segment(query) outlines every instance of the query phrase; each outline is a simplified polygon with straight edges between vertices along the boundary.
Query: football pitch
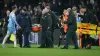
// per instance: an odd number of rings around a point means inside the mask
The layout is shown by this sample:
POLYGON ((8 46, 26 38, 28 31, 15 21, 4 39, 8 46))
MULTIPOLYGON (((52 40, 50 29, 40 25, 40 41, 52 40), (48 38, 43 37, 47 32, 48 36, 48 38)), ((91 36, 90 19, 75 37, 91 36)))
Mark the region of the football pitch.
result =
POLYGON ((85 49, 76 49, 78 50, 72 49, 75 47, 71 46, 68 48, 70 49, 62 49, 60 48, 64 46, 59 47, 58 48, 56 44, 54 48, 36 48, 40 46, 38 45, 32 45, 31 48, 11 48, 14 46, 11 44, 6 44, 5 46, 7 47, 3 48, 2 48, 0 44, 0 56, 100 56, 100 47, 99 46, 97 47, 98 46, 93 46, 92 49, 89 50, 85 49))

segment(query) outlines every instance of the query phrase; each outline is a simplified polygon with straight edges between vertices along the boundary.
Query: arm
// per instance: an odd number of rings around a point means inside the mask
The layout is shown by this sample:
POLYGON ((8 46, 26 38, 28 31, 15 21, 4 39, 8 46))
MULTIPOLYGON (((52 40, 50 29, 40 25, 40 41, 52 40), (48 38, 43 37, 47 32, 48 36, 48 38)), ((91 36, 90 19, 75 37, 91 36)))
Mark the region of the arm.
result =
POLYGON ((40 19, 40 24, 42 27, 42 20, 43 14, 40 19))
POLYGON ((73 16, 70 15, 67 22, 65 23, 67 24, 71 24, 73 19, 73 16))
POLYGON ((19 26, 19 25, 16 20, 16 17, 13 17, 13 20, 16 25, 19 26))
POLYGON ((31 17, 29 17, 29 27, 31 27, 32 28, 31 17))
POLYGON ((19 29, 20 28, 21 28, 18 23, 17 24, 16 17, 14 16, 12 16, 12 19, 19 29))
POLYGON ((52 20, 51 16, 48 16, 48 30, 52 25, 52 20))
POLYGON ((19 14, 16 18, 17 23, 20 25, 20 17, 19 14))

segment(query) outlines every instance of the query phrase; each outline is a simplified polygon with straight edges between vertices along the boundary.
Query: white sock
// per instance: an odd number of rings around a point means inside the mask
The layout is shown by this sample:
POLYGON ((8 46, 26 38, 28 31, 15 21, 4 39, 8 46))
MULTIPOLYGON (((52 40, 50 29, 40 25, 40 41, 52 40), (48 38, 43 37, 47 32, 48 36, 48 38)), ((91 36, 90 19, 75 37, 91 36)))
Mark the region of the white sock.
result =
POLYGON ((15 34, 14 37, 14 47, 17 47, 17 42, 15 34))
POLYGON ((78 46, 80 46, 80 42, 78 38, 77 43, 78 41, 78 46))
POLYGON ((2 44, 4 45, 10 35, 11 34, 6 34, 6 35, 3 40, 2 44))

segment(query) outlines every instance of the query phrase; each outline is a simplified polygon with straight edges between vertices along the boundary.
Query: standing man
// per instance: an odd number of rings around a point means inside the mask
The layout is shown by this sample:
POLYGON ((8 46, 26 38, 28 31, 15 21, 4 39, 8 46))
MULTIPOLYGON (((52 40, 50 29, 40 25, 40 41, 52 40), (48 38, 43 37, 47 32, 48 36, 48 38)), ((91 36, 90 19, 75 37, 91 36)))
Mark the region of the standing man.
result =
POLYGON ((4 39, 2 43, 2 47, 4 47, 5 42, 6 42, 8 37, 12 34, 14 35, 14 46, 16 49, 17 45, 16 34, 16 30, 15 25, 19 26, 17 27, 20 28, 20 27, 16 21, 16 17, 15 12, 17 11, 17 7, 15 6, 13 6, 12 9, 12 11, 9 16, 9 20, 7 21, 9 21, 8 26, 8 28, 6 36, 5 35, 4 39))
POLYGON ((51 34, 52 22, 51 16, 49 12, 50 10, 48 9, 50 8, 46 6, 44 10, 43 8, 42 14, 42 17, 40 23, 42 27, 42 35, 40 48, 44 48, 47 47, 48 48, 52 48, 52 43, 51 34))
POLYGON ((17 36, 21 36, 19 38, 20 47, 22 47, 22 38, 22 34, 23 32, 24 40, 24 46, 23 47, 26 48, 30 48, 29 39, 30 38, 28 38, 31 31, 31 26, 32 28, 30 16, 27 12, 27 10, 23 8, 21 11, 22 12, 18 15, 17 20, 18 23, 21 27, 22 28, 18 30, 18 34, 21 34, 17 36))
POLYGON ((58 26, 59 19, 58 21, 57 17, 53 11, 52 12, 49 6, 45 6, 50 10, 49 12, 51 16, 52 21, 52 25, 51 36, 53 37, 51 37, 53 44, 52 42, 52 47, 55 47, 53 45, 54 41, 54 37, 53 33, 54 35, 54 30, 59 27, 58 26))
POLYGON ((73 6, 72 11, 69 12, 69 14, 68 21, 64 23, 67 23, 68 27, 66 38, 66 42, 63 48, 61 49, 68 49, 69 41, 71 39, 72 39, 75 47, 74 49, 78 49, 77 39, 76 34, 77 27, 76 18, 75 14, 77 13, 77 9, 78 8, 74 7, 73 6))

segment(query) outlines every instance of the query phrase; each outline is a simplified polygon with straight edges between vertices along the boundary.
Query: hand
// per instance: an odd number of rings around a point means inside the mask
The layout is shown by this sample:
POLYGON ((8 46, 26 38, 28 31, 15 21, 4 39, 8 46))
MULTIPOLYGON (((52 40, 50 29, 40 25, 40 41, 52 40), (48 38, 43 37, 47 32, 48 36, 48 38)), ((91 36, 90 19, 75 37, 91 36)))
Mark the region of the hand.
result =
POLYGON ((20 25, 19 27, 18 25, 17 29, 21 29, 20 25))

